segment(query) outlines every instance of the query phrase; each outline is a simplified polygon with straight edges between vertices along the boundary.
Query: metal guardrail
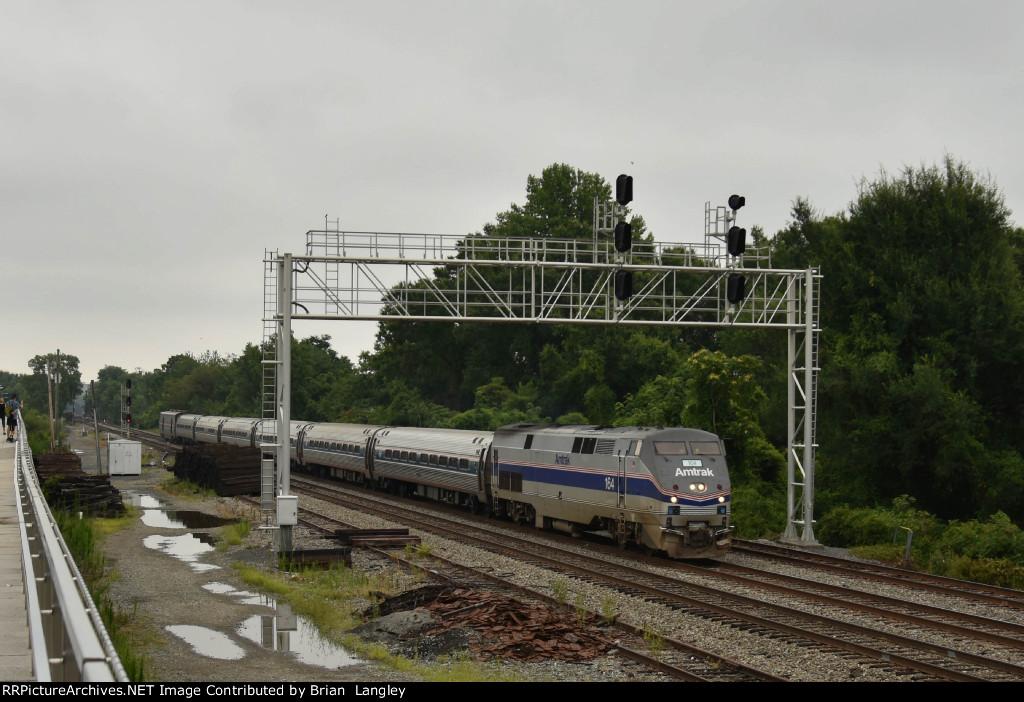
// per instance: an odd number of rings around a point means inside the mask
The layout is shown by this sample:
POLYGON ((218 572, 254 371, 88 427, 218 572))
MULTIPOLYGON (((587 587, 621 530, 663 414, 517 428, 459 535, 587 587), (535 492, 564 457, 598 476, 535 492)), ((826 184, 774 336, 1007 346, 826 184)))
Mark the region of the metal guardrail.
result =
POLYGON ((51 511, 45 500, 36 474, 23 423, 19 422, 15 444, 15 479, 21 537, 28 620, 35 680, 41 682, 128 682, 128 677, 105 628, 95 604, 62 536, 51 511))

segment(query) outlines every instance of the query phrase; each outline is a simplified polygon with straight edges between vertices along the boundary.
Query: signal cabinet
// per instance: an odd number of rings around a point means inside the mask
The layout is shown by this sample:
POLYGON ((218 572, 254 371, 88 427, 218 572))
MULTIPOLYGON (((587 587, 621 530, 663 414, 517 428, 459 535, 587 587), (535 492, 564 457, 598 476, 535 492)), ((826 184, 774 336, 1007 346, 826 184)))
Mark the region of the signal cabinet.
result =
POLYGON ((110 475, 141 475, 141 442, 126 440, 113 440, 108 442, 108 463, 110 475))

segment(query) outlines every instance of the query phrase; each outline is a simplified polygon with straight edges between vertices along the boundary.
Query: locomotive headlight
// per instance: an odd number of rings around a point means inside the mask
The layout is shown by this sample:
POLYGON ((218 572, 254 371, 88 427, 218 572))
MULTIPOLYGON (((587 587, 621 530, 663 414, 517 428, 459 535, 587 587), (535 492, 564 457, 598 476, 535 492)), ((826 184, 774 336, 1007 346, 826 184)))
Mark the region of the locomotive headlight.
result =
POLYGON ((724 496, 720 496, 718 499, 719 503, 724 503, 725 501, 725 500, 724 496))
POLYGON ((671 496, 670 498, 670 502, 674 504, 678 501, 677 497, 675 496, 671 496))
POLYGON ((706 485, 702 483, 697 485, 697 488, 699 492, 705 492, 706 490, 706 485))
POLYGON ((689 486, 689 490, 691 491, 695 491, 696 489, 696 484, 692 483, 689 486))

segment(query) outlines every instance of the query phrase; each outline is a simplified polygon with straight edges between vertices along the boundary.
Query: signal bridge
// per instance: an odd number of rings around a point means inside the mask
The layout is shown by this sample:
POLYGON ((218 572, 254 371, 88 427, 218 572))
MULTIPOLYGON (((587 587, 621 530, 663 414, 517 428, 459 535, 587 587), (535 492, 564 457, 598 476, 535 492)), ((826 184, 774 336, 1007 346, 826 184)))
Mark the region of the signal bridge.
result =
MULTIPOLYGON (((820 272, 816 270, 771 269, 767 252, 745 248, 745 231, 735 226, 736 212, 745 202, 733 195, 727 208, 706 206, 704 245, 635 240, 621 226, 625 203, 596 203, 593 239, 513 238, 324 230, 308 231, 305 255, 267 253, 264 263, 264 419, 289 422, 290 345, 269 343, 291 337, 292 320, 410 320, 454 322, 529 323, 778 329, 788 332, 788 488, 786 541, 816 546, 813 530, 813 487, 820 272)), ((287 496, 287 471, 274 479, 269 452, 265 464, 264 510, 274 509, 273 486, 287 496)), ((279 440, 277 464, 287 466, 287 443, 279 440)))

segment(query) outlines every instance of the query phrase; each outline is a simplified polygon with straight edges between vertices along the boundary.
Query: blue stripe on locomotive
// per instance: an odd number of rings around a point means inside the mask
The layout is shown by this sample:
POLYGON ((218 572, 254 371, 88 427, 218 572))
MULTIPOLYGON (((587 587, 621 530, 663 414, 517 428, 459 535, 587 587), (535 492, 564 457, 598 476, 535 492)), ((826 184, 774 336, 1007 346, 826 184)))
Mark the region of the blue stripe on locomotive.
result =
MULTIPOLYGON (((509 470, 521 473, 524 482, 529 481, 566 489, 572 488, 596 491, 604 493, 614 493, 617 486, 606 488, 606 478, 618 479, 618 473, 614 470, 589 469, 575 466, 554 466, 547 464, 512 463, 499 461, 499 470, 509 470)), ((697 498, 681 493, 667 492, 646 473, 627 473, 626 493, 633 496, 661 501, 667 501, 668 496, 675 494, 678 500, 677 504, 695 506, 717 505, 719 496, 724 496, 726 502, 731 502, 731 493, 726 491, 697 498)))

